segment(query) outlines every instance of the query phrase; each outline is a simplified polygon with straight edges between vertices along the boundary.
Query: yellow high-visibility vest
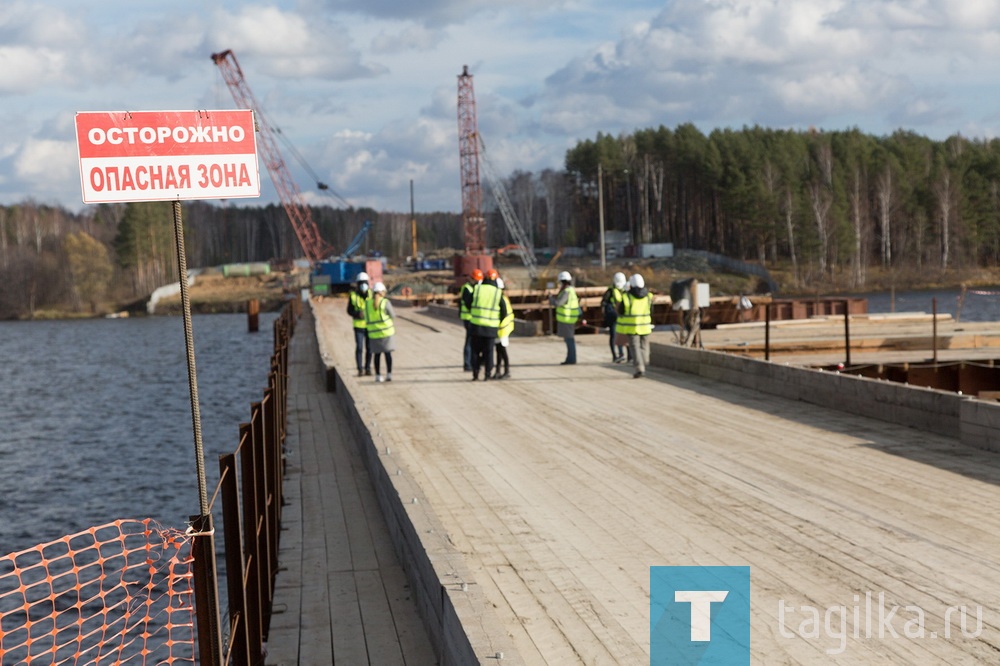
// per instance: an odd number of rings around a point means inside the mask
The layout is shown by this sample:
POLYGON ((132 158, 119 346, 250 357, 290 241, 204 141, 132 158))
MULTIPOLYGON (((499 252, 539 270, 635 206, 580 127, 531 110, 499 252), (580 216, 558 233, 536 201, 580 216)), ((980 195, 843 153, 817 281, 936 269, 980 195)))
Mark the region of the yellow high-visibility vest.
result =
POLYGON ((502 294, 502 299, 506 306, 506 314, 500 322, 498 333, 498 337, 501 338, 509 337, 514 329, 514 314, 511 302, 510 301, 506 294, 502 294))
POLYGON ((652 296, 648 293, 642 297, 635 297, 628 291, 624 296, 623 301, 624 313, 617 319, 616 331, 628 335, 649 335, 652 331, 652 320, 651 316, 652 296))
POLYGON ((501 292, 497 286, 489 283, 480 283, 474 288, 472 301, 470 323, 474 325, 498 329, 500 324, 500 304, 501 292))
POLYGON ((573 287, 567 287, 566 291, 568 295, 567 302, 556 307, 556 318, 557 322, 567 324, 575 324, 578 320, 580 316, 580 307, 578 297, 573 287))
MULTIPOLYGON (((364 315, 366 304, 367 301, 371 300, 371 291, 367 292, 365 296, 362 296, 355 291, 351 291, 349 294, 350 303, 355 309, 364 315)), ((364 316, 360 319, 352 319, 354 329, 355 328, 362 329, 366 328, 366 322, 364 316)))
POLYGON ((378 304, 376 307, 374 298, 367 299, 365 309, 366 321, 369 339, 375 340, 388 337, 394 334, 394 326, 392 318, 388 316, 386 311, 387 307, 387 300, 384 296, 378 299, 378 304))

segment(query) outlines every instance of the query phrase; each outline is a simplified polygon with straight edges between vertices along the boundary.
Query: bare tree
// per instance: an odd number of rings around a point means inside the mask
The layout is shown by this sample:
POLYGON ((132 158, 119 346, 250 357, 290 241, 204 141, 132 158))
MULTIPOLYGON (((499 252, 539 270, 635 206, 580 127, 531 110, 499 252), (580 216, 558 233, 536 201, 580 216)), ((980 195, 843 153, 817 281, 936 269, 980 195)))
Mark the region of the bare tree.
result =
POLYGON ((879 228, 881 236, 881 241, 880 245, 882 266, 887 268, 892 262, 891 215, 893 204, 893 176, 891 166, 887 163, 876 179, 876 194, 879 228))
POLYGON ((947 269, 949 264, 951 219, 952 213, 952 201, 954 195, 950 170, 945 167, 942 171, 940 177, 935 184, 934 189, 937 201, 941 248, 941 269, 947 269))
POLYGON ((863 222, 864 218, 862 211, 865 204, 862 187, 862 170, 860 166, 856 166, 853 171, 852 187, 849 197, 850 201, 852 225, 854 233, 853 264, 853 279, 855 287, 860 287, 864 285, 866 279, 865 272, 865 255, 863 251, 863 243, 865 231, 863 222))

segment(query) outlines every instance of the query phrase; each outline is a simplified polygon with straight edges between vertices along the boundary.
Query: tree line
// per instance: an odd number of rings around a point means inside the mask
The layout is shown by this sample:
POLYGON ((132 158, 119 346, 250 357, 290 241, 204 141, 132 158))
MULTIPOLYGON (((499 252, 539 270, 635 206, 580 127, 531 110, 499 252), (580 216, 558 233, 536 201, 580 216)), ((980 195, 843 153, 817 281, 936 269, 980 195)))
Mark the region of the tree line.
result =
MULTIPOLYGON (((31 318, 46 310, 97 312, 104 303, 126 304, 147 297, 155 288, 178 280, 172 204, 166 202, 103 204, 75 213, 59 207, 28 201, 14 206, 0 206, 0 319, 31 318)), ((285 211, 281 206, 239 207, 201 202, 186 202, 181 207, 188 267, 203 267, 237 263, 280 260, 286 263, 303 255, 285 211)), ((346 248, 368 219, 374 224, 361 249, 378 250, 390 256, 404 256, 412 250, 410 214, 381 213, 365 208, 336 209, 328 206, 310 208, 321 235, 336 248, 346 248)), ((452 213, 427 213, 416 215, 420 248, 461 247, 461 215, 452 213)))
MULTIPOLYGON (((1000 266, 1000 140, 968 139, 958 134, 939 142, 902 129, 888 136, 871 136, 854 129, 843 131, 796 131, 750 127, 716 130, 706 135, 689 123, 585 140, 567 151, 564 170, 515 171, 503 181, 512 205, 533 247, 598 246, 602 216, 605 230, 627 231, 633 243, 672 242, 676 248, 703 250, 786 270, 795 286, 823 285, 835 276, 847 276, 853 288, 865 288, 870 270, 931 272, 1000 266)), ((50 307, 94 311, 102 301, 127 302, 177 279, 170 203, 98 205, 79 213, 28 201, 0 208, 0 319, 30 315, 50 307)), ((282 206, 237 207, 223 203, 189 202, 182 205, 189 267, 301 257, 302 252, 282 206)), ((336 248, 346 247, 367 219, 375 223, 362 248, 399 259, 412 253, 410 214, 318 205, 310 209, 323 237, 336 248)), ((463 248, 461 214, 444 212, 416 214, 418 252, 463 248)), ((513 241, 498 211, 487 209, 489 246, 500 247, 513 241)))
POLYGON ((578 236, 592 241, 598 237, 598 172, 600 167, 606 212, 613 225, 629 232, 633 242, 673 242, 677 247, 705 250, 770 266, 787 265, 795 283, 821 283, 838 274, 849 276, 852 287, 864 288, 870 268, 933 271, 997 266, 1000 261, 1000 140, 972 140, 956 135, 940 142, 903 130, 879 138, 856 130, 826 132, 779 130, 757 127, 717 130, 707 135, 686 123, 672 130, 662 126, 616 137, 604 135, 580 143, 566 153, 566 176, 570 181, 578 236))

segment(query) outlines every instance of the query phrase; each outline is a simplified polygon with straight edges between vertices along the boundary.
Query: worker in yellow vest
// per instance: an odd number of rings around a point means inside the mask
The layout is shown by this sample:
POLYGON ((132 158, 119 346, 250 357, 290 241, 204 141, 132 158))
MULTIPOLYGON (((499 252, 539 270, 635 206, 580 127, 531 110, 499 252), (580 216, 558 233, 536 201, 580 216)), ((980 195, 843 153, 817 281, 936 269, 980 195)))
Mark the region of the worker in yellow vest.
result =
MULTIPOLYGON (((604 293, 601 302, 603 321, 609 332, 609 343, 613 363, 621 363, 626 360, 625 349, 627 342, 627 337, 618 333, 616 327, 619 307, 627 286, 626 276, 621 272, 616 272, 613 276, 613 283, 604 293)), ((628 353, 628 362, 632 361, 631 349, 628 353)))
POLYGON ((556 296, 549 296, 550 304, 555 306, 555 316, 557 324, 557 334, 564 339, 567 350, 566 359, 560 364, 565 365, 576 364, 575 327, 582 314, 578 297, 572 285, 572 276, 568 271, 563 271, 558 274, 557 278, 560 283, 560 289, 556 296))
POLYGON ((395 331, 393 322, 394 314, 391 302, 386 296, 386 286, 381 282, 376 282, 372 290, 374 295, 366 303, 365 312, 366 324, 371 351, 374 358, 376 382, 392 381, 392 353, 395 349, 394 336, 395 331), (386 375, 381 375, 380 358, 383 353, 386 359, 386 375))
POLYGON ((473 381, 477 380, 480 368, 485 368, 484 381, 488 381, 492 372, 494 342, 497 337, 500 324, 506 313, 506 308, 496 282, 498 275, 495 269, 490 269, 484 277, 483 281, 476 285, 471 293, 464 299, 470 312, 470 328, 473 336, 472 347, 472 365, 473 381))
POLYGON ((369 277, 367 273, 361 272, 357 275, 355 288, 349 294, 347 312, 352 318, 356 349, 355 353, 358 376, 371 375, 371 364, 372 356, 369 345, 365 321, 365 302, 371 298, 371 293, 369 289, 369 277), (365 360, 362 366, 362 356, 365 360))
POLYGON ((497 286, 501 291, 501 299, 506 311, 501 319, 496 340, 496 357, 494 379, 504 379, 509 378, 509 358, 508 353, 509 339, 514 329, 514 314, 511 302, 505 291, 504 281, 498 277, 496 281, 497 286))
POLYGON ((467 296, 470 297, 475 286, 481 282, 484 278, 483 272, 477 268, 471 271, 466 282, 461 289, 458 302, 460 319, 461 319, 465 328, 465 338, 463 352, 463 367, 464 371, 472 371, 472 342, 473 338, 469 321, 471 317, 471 313, 466 303, 467 296))
POLYGON ((634 378, 642 378, 645 374, 646 366, 649 362, 649 336, 652 331, 652 296, 645 286, 643 277, 637 273, 629 277, 629 290, 625 293, 620 306, 620 313, 617 322, 617 329, 629 336, 629 343, 635 369, 634 378))

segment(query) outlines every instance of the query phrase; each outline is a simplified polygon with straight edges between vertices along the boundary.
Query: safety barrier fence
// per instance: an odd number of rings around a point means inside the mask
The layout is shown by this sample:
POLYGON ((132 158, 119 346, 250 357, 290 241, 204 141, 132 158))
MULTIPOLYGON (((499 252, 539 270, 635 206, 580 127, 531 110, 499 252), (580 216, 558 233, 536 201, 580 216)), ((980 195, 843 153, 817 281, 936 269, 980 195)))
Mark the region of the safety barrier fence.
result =
POLYGON ((114 521, 0 558, 0 662, 5 666, 19 664, 194 664, 195 637, 193 608, 191 536, 182 531, 163 528, 150 519, 114 521))
POLYGON ((250 422, 241 424, 237 449, 219 458, 220 477, 210 505, 221 496, 228 604, 227 627, 220 629, 212 513, 194 517, 188 530, 164 528, 152 520, 120 520, 0 557, 0 665, 31 664, 187 664, 252 666, 263 663, 277 568, 282 499, 283 445, 286 437, 289 345, 302 302, 290 299, 274 323, 274 346, 263 400, 251 404, 250 422))

